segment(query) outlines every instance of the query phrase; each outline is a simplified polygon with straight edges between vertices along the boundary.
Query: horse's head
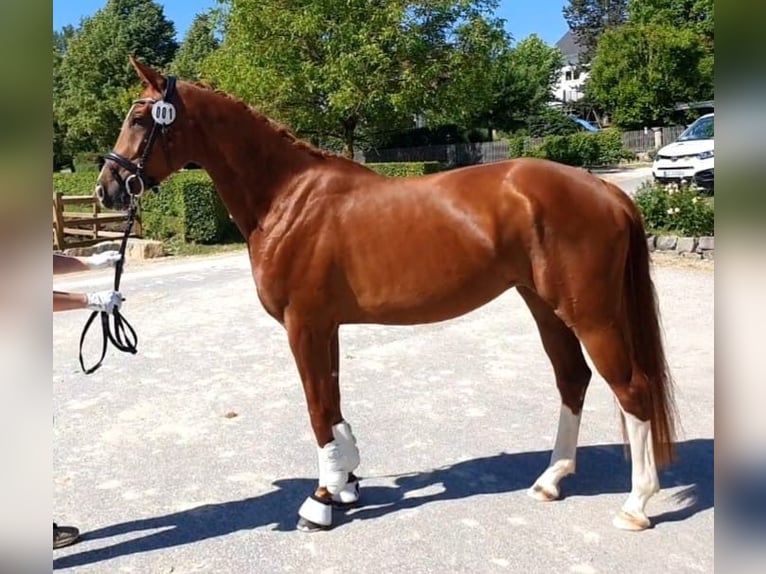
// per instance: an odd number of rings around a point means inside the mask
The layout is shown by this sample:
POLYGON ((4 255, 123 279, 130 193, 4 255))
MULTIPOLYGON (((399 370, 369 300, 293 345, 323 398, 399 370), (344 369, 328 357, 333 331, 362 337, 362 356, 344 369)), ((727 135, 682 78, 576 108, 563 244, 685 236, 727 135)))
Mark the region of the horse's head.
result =
POLYGON ((188 138, 183 134, 189 123, 189 118, 185 117, 183 99, 172 76, 166 77, 131 57, 130 60, 144 86, 141 97, 133 102, 124 121, 113 150, 104 156, 104 162, 97 181, 95 192, 102 205, 108 208, 125 209, 131 204, 131 198, 140 196, 146 188, 152 188, 189 162, 188 138))

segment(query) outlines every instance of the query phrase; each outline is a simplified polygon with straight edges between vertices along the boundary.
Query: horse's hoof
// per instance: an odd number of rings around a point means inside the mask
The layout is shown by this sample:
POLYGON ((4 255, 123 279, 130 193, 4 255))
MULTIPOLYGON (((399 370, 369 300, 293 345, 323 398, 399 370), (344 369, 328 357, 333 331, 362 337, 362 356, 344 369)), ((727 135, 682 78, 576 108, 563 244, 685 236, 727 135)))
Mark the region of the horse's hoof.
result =
POLYGON ((324 525, 318 524, 300 516, 296 527, 298 531, 310 533, 321 531, 325 531, 331 529, 331 525, 324 525))
POLYGON ((314 495, 310 495, 303 503, 298 512, 299 520, 297 525, 297 529, 304 532, 314 532, 320 530, 328 530, 332 525, 332 505, 331 500, 320 498, 314 495))
POLYGON ((560 495, 558 488, 554 486, 544 486, 540 484, 535 484, 530 488, 528 489, 527 494, 532 498, 539 501, 548 502, 554 501, 558 499, 560 495))
POLYGON ((629 531, 641 531, 650 527, 652 522, 643 514, 637 514, 621 511, 613 518, 613 525, 619 529, 629 531))
POLYGON ((351 474, 352 480, 339 492, 332 497, 332 504, 337 507, 343 509, 347 509, 356 506, 360 497, 360 492, 359 479, 351 474))

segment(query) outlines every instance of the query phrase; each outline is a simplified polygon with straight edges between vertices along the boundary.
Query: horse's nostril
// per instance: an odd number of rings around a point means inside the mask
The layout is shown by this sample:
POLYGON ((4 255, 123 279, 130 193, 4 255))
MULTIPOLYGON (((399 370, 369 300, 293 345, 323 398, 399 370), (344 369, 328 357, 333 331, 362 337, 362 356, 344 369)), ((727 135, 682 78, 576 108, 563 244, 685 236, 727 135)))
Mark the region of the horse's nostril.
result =
POLYGON ((99 200, 103 200, 104 196, 104 190, 103 186, 99 184, 98 186, 97 184, 95 191, 96 195, 99 200))

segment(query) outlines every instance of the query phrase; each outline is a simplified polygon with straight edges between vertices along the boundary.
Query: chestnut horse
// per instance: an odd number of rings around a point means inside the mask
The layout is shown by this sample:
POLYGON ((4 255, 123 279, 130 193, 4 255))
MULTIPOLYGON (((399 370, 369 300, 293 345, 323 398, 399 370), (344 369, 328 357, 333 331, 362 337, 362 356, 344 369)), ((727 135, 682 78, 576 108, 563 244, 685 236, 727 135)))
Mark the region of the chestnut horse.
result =
POLYGON ((470 312, 515 286, 531 311, 554 372, 561 399, 559 424, 550 463, 528 491, 531 496, 542 501, 558 499, 560 479, 574 472, 577 441, 585 395, 591 377, 582 346, 617 398, 630 447, 632 470, 632 489, 613 522, 619 529, 642 530, 650 525, 644 506, 659 489, 657 466, 672 460, 674 436, 672 385, 664 354, 643 220, 633 201, 617 187, 581 169, 539 159, 522 158, 416 177, 387 178, 354 161, 317 149, 237 99, 204 86, 176 80, 130 58, 145 90, 130 108, 113 150, 107 155, 94 192, 106 208, 125 209, 142 192, 192 162, 205 168, 247 243, 254 282, 263 308, 285 328, 302 383, 319 456, 318 487, 299 508, 298 528, 306 531, 331 527, 333 506, 355 503, 359 497, 357 441, 340 408, 338 328, 343 324, 412 325, 446 320, 470 312))

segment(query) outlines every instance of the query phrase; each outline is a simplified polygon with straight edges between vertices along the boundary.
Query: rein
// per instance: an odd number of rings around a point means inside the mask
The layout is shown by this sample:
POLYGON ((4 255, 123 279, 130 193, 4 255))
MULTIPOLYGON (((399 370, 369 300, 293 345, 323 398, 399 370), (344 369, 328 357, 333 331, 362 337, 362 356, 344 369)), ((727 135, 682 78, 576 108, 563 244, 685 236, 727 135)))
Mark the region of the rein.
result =
MULTIPOLYGON (((138 338, 136 332, 130 324, 121 314, 119 309, 115 309, 112 314, 113 331, 110 327, 110 314, 105 311, 93 311, 84 326, 80 339, 79 359, 81 367, 85 374, 92 374, 100 367, 106 355, 108 340, 120 351, 136 354, 138 338), (101 356, 97 363, 89 368, 85 367, 83 356, 83 346, 87 332, 99 314, 101 318, 102 332, 102 349, 101 356)), ((115 266, 114 291, 119 291, 120 282, 123 271, 127 242, 138 211, 138 200, 134 197, 128 210, 127 223, 119 250, 120 257, 115 266)))
MULTIPOLYGON (((123 270, 128 239, 137 215, 140 197, 147 188, 155 188, 158 184, 144 173, 145 164, 151 152, 159 129, 164 134, 169 125, 175 120, 176 112, 171 101, 175 92, 176 77, 168 76, 166 86, 161 100, 146 99, 138 100, 132 103, 151 103, 154 122, 146 141, 144 149, 137 163, 113 150, 103 156, 104 161, 110 160, 129 172, 129 176, 123 181, 115 169, 111 168, 114 175, 121 183, 130 197, 130 204, 127 217, 127 222, 119 250, 120 257, 115 266, 114 291, 119 292, 120 282, 123 270), (139 183, 138 191, 133 191, 133 182, 139 183)), ((110 314, 105 311, 93 311, 85 324, 80 339, 79 359, 81 367, 85 374, 92 374, 100 367, 106 355, 109 341, 118 351, 136 354, 138 339, 136 331, 116 308, 111 314, 112 320, 110 325, 110 314), (83 346, 88 330, 100 314, 102 333, 102 349, 101 356, 97 363, 89 368, 85 367, 83 356, 83 346)))

